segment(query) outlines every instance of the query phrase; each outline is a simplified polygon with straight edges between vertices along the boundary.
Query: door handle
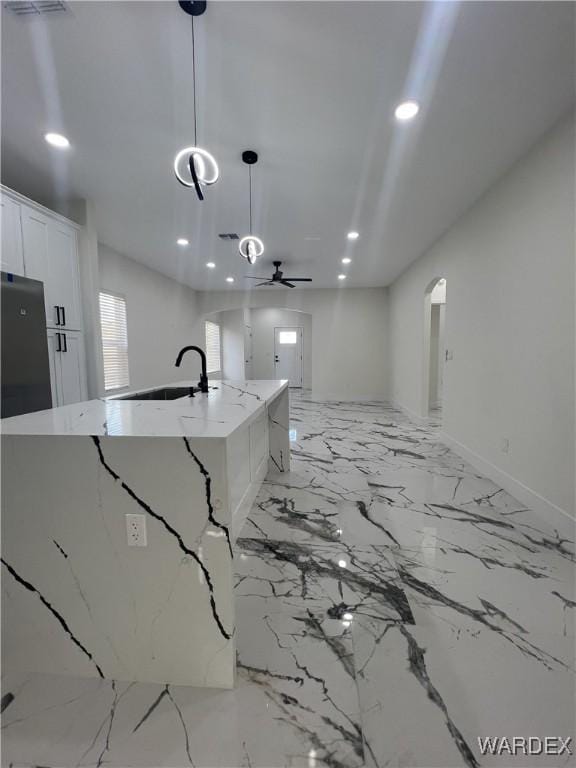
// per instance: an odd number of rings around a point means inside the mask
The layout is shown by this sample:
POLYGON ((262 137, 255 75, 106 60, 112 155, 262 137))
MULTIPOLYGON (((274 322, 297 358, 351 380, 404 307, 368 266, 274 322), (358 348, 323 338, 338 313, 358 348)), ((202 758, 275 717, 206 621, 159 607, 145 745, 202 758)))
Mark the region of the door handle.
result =
POLYGON ((60 308, 58 305, 54 305, 54 307, 56 311, 56 324, 57 326, 61 325, 60 320, 60 308))
POLYGON ((66 325, 66 321, 65 308, 64 306, 61 306, 62 312, 62 325, 66 325))
POLYGON ((64 347, 63 351, 65 352, 69 351, 67 349, 67 337, 65 333, 63 335, 62 333, 64 340, 64 347))
POLYGON ((57 340, 58 345, 56 350, 57 352, 61 352, 62 351, 61 346, 61 335, 58 331, 56 334, 57 340))

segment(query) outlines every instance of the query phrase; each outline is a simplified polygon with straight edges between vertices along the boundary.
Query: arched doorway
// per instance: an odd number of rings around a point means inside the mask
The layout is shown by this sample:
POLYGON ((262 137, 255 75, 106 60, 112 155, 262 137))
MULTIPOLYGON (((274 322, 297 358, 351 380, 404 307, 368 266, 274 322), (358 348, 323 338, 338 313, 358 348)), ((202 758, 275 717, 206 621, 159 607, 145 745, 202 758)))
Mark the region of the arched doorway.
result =
MULTIPOLYGON (((286 378, 291 382, 290 386, 303 390, 312 390, 312 314, 299 310, 273 306, 238 307, 217 310, 204 314, 204 323, 210 333, 218 337, 220 371, 214 370, 214 378, 235 379, 267 379, 286 378), (292 361, 296 375, 287 372, 286 365, 289 357, 292 361), (295 354, 294 337, 298 346, 295 354)), ((209 339, 206 335, 206 348, 209 349, 209 339)))
POLYGON ((445 278, 437 277, 427 286, 424 299, 424 349, 422 395, 422 415, 440 420, 442 416, 444 399, 444 375, 446 356, 446 344, 445 340, 447 284, 445 278))

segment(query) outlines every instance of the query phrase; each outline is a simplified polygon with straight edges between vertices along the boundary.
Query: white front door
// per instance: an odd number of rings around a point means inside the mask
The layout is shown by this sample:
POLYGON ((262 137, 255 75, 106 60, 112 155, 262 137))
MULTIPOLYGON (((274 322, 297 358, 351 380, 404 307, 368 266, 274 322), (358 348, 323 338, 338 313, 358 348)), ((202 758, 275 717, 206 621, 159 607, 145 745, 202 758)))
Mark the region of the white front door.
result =
POLYGON ((288 379, 290 387, 302 387, 302 380, 303 376, 302 369, 303 364, 302 357, 302 327, 283 327, 279 328, 275 328, 275 379, 288 379))

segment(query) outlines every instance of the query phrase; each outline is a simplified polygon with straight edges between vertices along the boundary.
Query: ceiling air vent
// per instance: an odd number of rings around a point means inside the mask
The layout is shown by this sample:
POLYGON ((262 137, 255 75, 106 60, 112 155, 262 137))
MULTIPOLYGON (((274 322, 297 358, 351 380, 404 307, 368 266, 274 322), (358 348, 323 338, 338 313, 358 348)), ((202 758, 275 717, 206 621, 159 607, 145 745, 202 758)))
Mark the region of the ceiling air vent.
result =
POLYGON ((220 239, 225 240, 239 240, 239 238, 238 234, 234 233, 221 233, 218 235, 220 239))
POLYGON ((67 4, 61 0, 32 0, 26 1, 10 0, 3 3, 4 8, 19 16, 24 17, 51 14, 67 12, 68 8, 67 4))

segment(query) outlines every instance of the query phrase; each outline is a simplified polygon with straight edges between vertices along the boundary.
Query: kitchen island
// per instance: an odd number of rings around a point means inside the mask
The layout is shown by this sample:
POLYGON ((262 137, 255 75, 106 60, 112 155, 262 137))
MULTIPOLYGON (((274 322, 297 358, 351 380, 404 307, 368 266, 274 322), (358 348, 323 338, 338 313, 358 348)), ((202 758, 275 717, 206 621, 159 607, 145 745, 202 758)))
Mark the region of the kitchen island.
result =
MULTIPOLYGON (((12 674, 34 672, 96 676, 106 679, 231 688, 235 678, 233 564, 234 542, 269 466, 280 472, 290 469, 288 383, 284 381, 211 381, 210 393, 165 400, 104 398, 2 420, 2 510, 3 662, 12 674)), ((192 382, 180 382, 172 387, 190 387, 192 382)))

